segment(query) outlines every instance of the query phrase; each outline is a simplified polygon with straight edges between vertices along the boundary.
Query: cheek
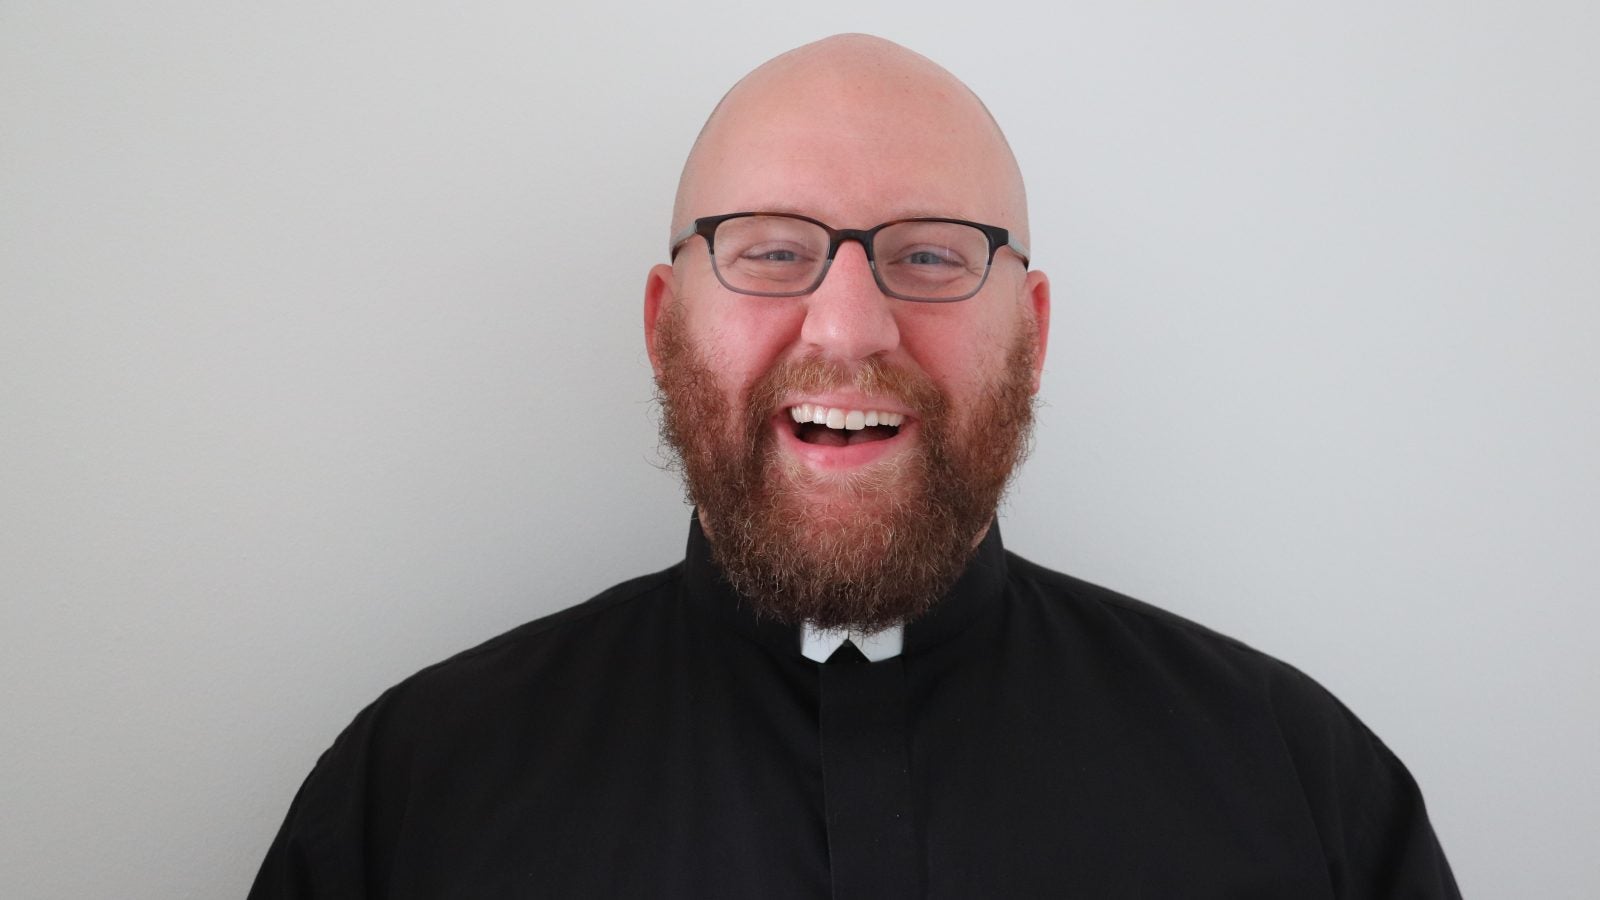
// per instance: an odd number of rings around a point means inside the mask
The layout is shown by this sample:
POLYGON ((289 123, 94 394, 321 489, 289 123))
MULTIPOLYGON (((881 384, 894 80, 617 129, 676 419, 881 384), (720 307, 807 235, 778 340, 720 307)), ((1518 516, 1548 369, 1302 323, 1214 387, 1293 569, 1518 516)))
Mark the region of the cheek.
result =
POLYGON ((724 385, 732 385, 729 396, 746 389, 782 359, 798 338, 800 318, 790 309, 773 304, 758 303, 734 303, 705 309, 690 317, 691 328, 702 355, 724 385))
POLYGON ((1009 338, 995 322, 972 316, 937 319, 913 316, 902 325, 903 345, 912 358, 957 407, 990 382, 998 366, 1003 363, 1009 338))
POLYGON ((950 403, 950 425, 956 433, 966 434, 974 422, 986 420, 999 396, 999 388, 1015 375, 1009 371, 1018 342, 1028 331, 1026 318, 1017 307, 1005 306, 999 309, 986 310, 989 314, 924 321, 921 328, 906 329, 907 345, 917 363, 950 403))

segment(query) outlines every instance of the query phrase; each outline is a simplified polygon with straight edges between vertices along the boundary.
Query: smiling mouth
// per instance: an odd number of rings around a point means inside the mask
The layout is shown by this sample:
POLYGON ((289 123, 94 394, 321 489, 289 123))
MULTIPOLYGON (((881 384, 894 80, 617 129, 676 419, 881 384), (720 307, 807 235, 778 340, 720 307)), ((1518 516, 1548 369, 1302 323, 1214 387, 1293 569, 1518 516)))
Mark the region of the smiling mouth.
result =
POLYGON ((900 413, 871 410, 835 408, 803 403, 789 408, 788 412, 794 423, 794 435, 804 443, 823 446, 847 446, 889 439, 898 434, 905 417, 900 413))

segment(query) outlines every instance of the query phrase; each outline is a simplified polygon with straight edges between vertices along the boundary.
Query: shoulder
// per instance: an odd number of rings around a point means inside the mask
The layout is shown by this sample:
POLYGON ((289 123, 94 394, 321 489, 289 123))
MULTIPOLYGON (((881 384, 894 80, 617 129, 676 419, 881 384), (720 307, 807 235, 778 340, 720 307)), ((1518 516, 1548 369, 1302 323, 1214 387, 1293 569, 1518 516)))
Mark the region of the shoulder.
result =
POLYGON ((1302 670, 1249 644, 1146 602, 1012 555, 1007 559, 1012 591, 1039 627, 1071 643, 1071 652, 1090 658, 1097 669, 1125 682, 1155 684, 1187 700, 1219 710, 1237 712, 1250 709, 1271 719, 1291 752, 1331 752, 1370 759, 1384 766, 1398 766, 1389 750, 1338 698, 1302 670))
POLYGON ((583 602, 533 620, 423 668, 389 688, 359 712, 319 761, 320 770, 341 757, 368 755, 362 748, 379 745, 397 750, 419 750, 436 744, 452 733, 475 732, 507 717, 514 710, 536 711, 538 706, 567 696, 604 678, 607 665, 632 649, 644 646, 675 613, 680 565, 624 581, 583 602))
POLYGON ((661 571, 621 582, 585 601, 528 622, 418 671, 398 687, 421 682, 446 681, 502 666, 519 664, 542 657, 570 643, 604 639, 609 632, 628 633, 658 616, 669 613, 681 567, 680 563, 661 571))
POLYGON ((591 671, 648 642, 651 635, 675 614, 680 565, 622 582, 585 601, 528 622, 424 668, 388 690, 375 705, 449 707, 481 697, 493 702, 534 683, 585 679, 591 671))
POLYGON ((1043 566, 1008 551, 1007 569, 1013 588, 1019 590, 1024 597, 1078 608, 1082 612, 1110 617, 1132 629, 1142 632, 1169 632, 1202 642, 1221 644, 1235 649, 1255 653, 1247 645, 1159 607, 1097 584, 1043 566))
POLYGON ((1119 683, 1119 690, 1145 690, 1181 702, 1212 720, 1256 720, 1265 724, 1286 752, 1300 763, 1302 779, 1317 781, 1319 772, 1344 772, 1340 783, 1306 784, 1308 791, 1357 791, 1381 784, 1413 793, 1410 777, 1390 749, 1343 703, 1316 680, 1294 666, 1234 638, 1156 606, 1093 583, 1040 566, 1013 554, 1008 561, 1013 592, 1040 628, 1065 635, 1072 652, 1092 660, 1087 668, 1119 683))
POLYGON ((1312 824, 1339 896, 1459 896, 1430 825, 1417 784, 1393 752, 1334 695, 1302 671, 1243 642, 1145 602, 1011 555, 1008 559, 1008 592, 1012 599, 1012 645, 1030 634, 1041 634, 1036 655, 1052 654, 1052 669, 1065 691, 1077 691, 1094 699, 1078 706, 1095 710, 1098 726, 1110 733, 1132 732, 1177 746, 1207 745, 1213 766, 1243 765, 1240 781, 1258 794, 1269 784, 1292 785, 1303 816, 1312 824))
POLYGON ((1290 665, 1239 640, 1167 610, 1100 585, 1039 565, 1014 554, 1007 554, 1011 593, 1031 615, 1041 618, 1052 627, 1079 633, 1107 653, 1134 654, 1135 658, 1172 665, 1195 665, 1254 679, 1270 677, 1308 684, 1315 683, 1290 665))
POLYGON ((618 657, 632 647, 648 647, 648 635, 675 616, 679 565, 660 572, 625 581, 582 603, 532 621, 426 667, 390 688, 358 713, 320 757, 296 795, 258 882, 258 890, 310 880, 331 886, 329 895, 365 896, 364 873, 387 871, 398 829, 414 803, 441 809, 440 786, 457 784, 472 771, 504 771, 509 760, 516 771, 530 764, 529 746, 538 746, 593 706, 593 686, 602 682, 618 657))

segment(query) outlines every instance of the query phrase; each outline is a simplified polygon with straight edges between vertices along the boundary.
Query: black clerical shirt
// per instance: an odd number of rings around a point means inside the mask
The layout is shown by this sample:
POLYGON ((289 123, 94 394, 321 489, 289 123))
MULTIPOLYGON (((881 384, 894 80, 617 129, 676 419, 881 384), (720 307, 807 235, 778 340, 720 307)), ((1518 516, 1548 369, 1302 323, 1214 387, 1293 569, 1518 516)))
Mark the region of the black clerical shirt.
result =
POLYGON ((525 625, 408 678, 364 710, 319 761, 296 797, 252 891, 251 898, 1027 898, 1442 898, 1459 896, 1412 779, 1397 759, 1342 705, 1298 670, 1161 610, 1030 563, 1006 551, 992 528, 959 582, 929 615, 908 625, 902 655, 872 664, 843 648, 825 665, 803 658, 796 629, 757 619, 722 580, 698 526, 692 526, 686 560, 663 572, 626 582, 583 604, 525 625))

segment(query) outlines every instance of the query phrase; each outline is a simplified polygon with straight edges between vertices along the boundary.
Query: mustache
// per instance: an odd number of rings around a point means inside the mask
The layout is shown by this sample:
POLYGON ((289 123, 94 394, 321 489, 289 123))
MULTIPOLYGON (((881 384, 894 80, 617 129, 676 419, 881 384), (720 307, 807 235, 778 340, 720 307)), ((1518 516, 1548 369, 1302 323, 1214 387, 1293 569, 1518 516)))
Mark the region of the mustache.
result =
POLYGON ((853 365, 847 365, 814 355, 787 361, 772 368, 753 384, 745 403, 751 431, 758 430, 784 398, 794 393, 820 393, 832 390, 851 389, 869 396, 890 398, 905 405, 925 421, 939 420, 945 414, 948 404, 944 395, 925 374, 911 369, 894 366, 879 357, 870 357, 853 365))

